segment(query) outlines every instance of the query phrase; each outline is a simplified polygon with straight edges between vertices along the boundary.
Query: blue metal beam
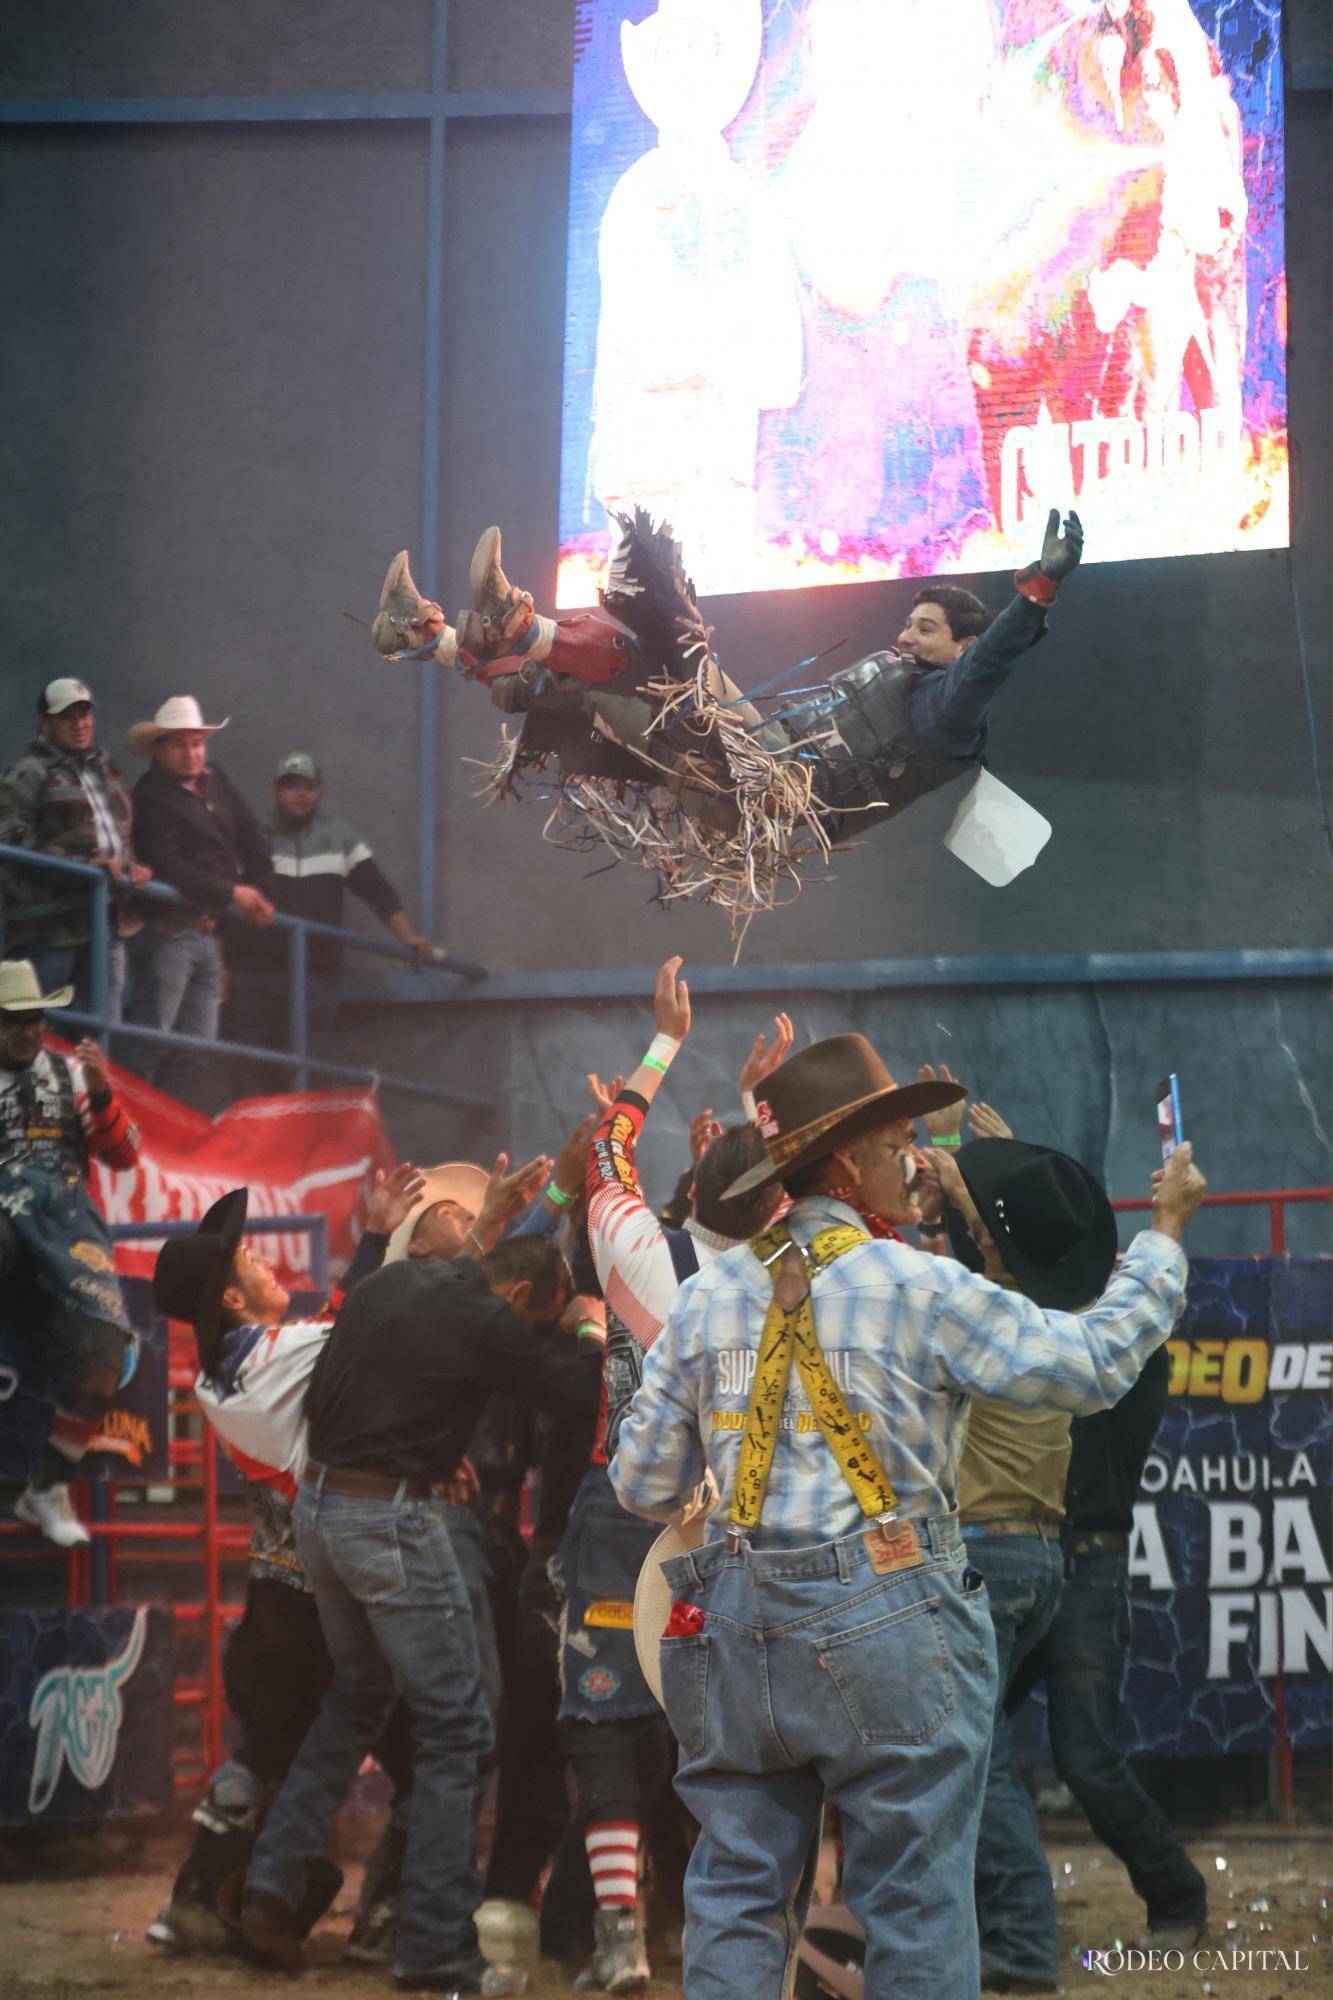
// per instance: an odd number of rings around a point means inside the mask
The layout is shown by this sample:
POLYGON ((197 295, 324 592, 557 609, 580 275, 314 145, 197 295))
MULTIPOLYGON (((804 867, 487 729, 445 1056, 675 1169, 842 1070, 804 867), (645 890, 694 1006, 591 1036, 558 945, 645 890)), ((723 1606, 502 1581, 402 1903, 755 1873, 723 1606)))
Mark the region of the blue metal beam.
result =
POLYGON ((283 123, 307 123, 387 120, 428 122, 434 118, 569 116, 571 105, 569 90, 507 91, 446 91, 441 71, 439 86, 428 92, 378 92, 308 96, 27 98, 0 99, 0 124, 17 125, 283 123))
MULTIPOLYGON (((421 558, 429 597, 439 548, 439 504, 443 386, 443 284, 446 60, 447 54, 447 0, 434 0, 432 31, 432 89, 429 120, 426 217, 424 367, 420 502, 421 558)), ((432 935, 444 926, 437 885, 439 683, 435 661, 427 660, 420 669, 418 768, 418 895, 422 926, 432 935)))
MULTIPOLYGON (((1296 949, 996 957, 992 956, 744 965, 689 965, 687 971, 692 994, 753 995, 840 994, 934 988, 974 988, 1069 985, 1073 986, 1327 979, 1333 976, 1333 951, 1296 949)), ((418 1003, 456 1007, 511 1002, 642 999, 652 993, 655 967, 497 974, 460 989, 430 973, 382 982, 360 977, 345 980, 340 990, 343 1002, 418 1003)))

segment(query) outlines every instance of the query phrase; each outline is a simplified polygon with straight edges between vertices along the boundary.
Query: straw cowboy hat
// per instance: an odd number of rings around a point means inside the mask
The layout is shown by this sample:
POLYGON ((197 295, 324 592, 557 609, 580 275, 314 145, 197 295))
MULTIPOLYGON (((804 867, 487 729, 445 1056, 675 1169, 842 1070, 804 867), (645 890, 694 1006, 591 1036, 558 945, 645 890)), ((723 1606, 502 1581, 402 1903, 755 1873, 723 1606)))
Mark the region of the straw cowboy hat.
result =
MULTIPOLYGON (((1118 1246, 1116 1218, 1104 1189, 1084 1166, 1060 1152, 1012 1139, 982 1139, 963 1146, 955 1156, 959 1171, 1008 1271, 1028 1298, 1043 1309, 1075 1311, 1100 1297, 1111 1275, 1118 1246)), ((955 1256, 975 1270, 983 1263, 960 1212, 946 1204, 944 1220, 955 1256)))
POLYGON ((821 1040, 787 1058, 766 1079, 757 1119, 770 1157, 731 1183, 722 1199, 737 1197, 827 1156, 856 1137, 885 1124, 914 1117, 955 1104, 967 1095, 965 1086, 948 1082, 919 1082, 899 1087, 868 1040, 856 1033, 821 1040))
POLYGON ((196 698, 190 695, 168 697, 159 708, 151 721, 142 721, 133 725, 127 733, 127 741, 133 753, 145 758, 151 756, 153 744, 164 734, 187 730, 213 734, 227 727, 230 717, 214 724, 206 723, 196 698))
POLYGON ((470 1163, 450 1162, 425 1171, 425 1190, 406 1218, 391 1235, 384 1259, 385 1264, 406 1258, 416 1223, 426 1209, 446 1200, 455 1202, 475 1216, 480 1212, 489 1178, 484 1168, 470 1163))
POLYGON ((204 1214, 194 1235, 167 1239, 159 1253, 152 1280, 153 1303, 165 1317, 186 1322, 193 1326, 200 1372, 209 1376, 216 1362, 221 1324, 223 1295, 231 1282, 235 1255, 245 1227, 249 1190, 243 1187, 229 1191, 204 1214))
POLYGON ((655 1541, 644 1560, 636 1584, 633 1609, 633 1635, 639 1667, 648 1686, 659 1706, 664 1705, 659 1653, 662 1634, 670 1616, 675 1595, 663 1572, 662 1565, 676 1557, 693 1552, 703 1544, 706 1515, 700 1512, 683 1527, 669 1526, 655 1541))
POLYGON ((0 1010, 15 1013, 43 1011, 68 1007, 74 998, 74 988, 71 983, 44 995, 33 963, 28 960, 0 961, 0 1010))

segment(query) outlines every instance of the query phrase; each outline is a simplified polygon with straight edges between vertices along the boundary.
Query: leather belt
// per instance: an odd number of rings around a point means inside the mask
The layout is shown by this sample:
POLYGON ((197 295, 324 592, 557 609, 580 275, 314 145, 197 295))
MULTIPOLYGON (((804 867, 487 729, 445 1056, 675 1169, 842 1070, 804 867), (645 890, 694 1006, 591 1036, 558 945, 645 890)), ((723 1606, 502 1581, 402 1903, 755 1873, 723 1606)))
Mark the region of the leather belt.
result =
POLYGON ((314 1489, 328 1491, 343 1497, 392 1499, 399 1496, 412 1499, 429 1498, 433 1490, 430 1482, 423 1478, 397 1477, 391 1474, 347 1467, 327 1468, 309 1459, 302 1473, 302 1483, 314 1489))
POLYGON ((1129 1545, 1129 1538, 1125 1533, 1110 1531, 1080 1532, 1067 1530, 1063 1541, 1067 1552, 1077 1555, 1103 1552, 1126 1553, 1129 1545))
POLYGON ((965 1538, 986 1535, 1004 1535, 1050 1538, 1058 1533, 1058 1524, 1025 1520, 998 1520, 967 1523, 962 1525, 961 1532, 965 1538))

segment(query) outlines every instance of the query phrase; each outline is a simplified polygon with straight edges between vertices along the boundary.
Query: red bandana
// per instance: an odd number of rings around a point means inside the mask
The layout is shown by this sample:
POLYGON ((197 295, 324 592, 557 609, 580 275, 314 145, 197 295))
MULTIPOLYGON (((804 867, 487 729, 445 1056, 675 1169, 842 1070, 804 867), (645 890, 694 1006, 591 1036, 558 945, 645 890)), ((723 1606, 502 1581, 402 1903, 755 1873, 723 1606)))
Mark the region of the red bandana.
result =
POLYGON ((852 1208, 862 1220, 871 1236, 877 1240, 890 1240, 905 1244, 905 1240, 897 1228, 877 1214, 863 1207, 849 1197, 840 1195, 836 1197, 843 1205, 852 1208))

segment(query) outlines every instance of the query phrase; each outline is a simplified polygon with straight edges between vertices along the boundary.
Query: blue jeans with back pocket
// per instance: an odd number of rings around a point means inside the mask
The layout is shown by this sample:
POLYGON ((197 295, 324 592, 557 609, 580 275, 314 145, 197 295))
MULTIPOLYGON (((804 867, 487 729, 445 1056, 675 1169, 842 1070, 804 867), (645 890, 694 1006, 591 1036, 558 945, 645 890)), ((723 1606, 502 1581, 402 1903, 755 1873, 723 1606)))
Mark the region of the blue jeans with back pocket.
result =
POLYGON ((845 1898, 866 1932, 865 1992, 898 2000, 977 2000, 979 1969, 972 1872, 995 1693, 995 1643, 981 1579, 967 1567, 955 1519, 916 1523, 926 1560, 916 1568, 879 1577, 872 1569, 863 1535, 806 1548, 728 1551, 720 1540, 664 1566, 674 1593, 706 1612, 702 1633, 662 1640, 660 1656, 667 1713, 681 1748, 677 1790, 702 1826, 686 1878, 685 1986, 691 2000, 764 2000, 782 1993, 801 1925, 799 1886, 825 1797, 839 1809, 845 1841, 845 1898))
POLYGON ((268 1890, 294 1910, 301 1897, 308 1867, 327 1847, 333 1821, 364 1756, 374 1745, 400 1692, 411 1716, 414 1778, 394 1966, 399 1973, 446 1972, 476 1979, 482 1967, 473 1915, 480 1898, 474 1819, 479 1763, 493 1744, 490 1716, 481 1685, 472 1615, 439 1500, 353 1498, 301 1485, 294 1509, 298 1550, 314 1595, 335 1675, 267 1820, 248 1872, 247 1887, 268 1890))

